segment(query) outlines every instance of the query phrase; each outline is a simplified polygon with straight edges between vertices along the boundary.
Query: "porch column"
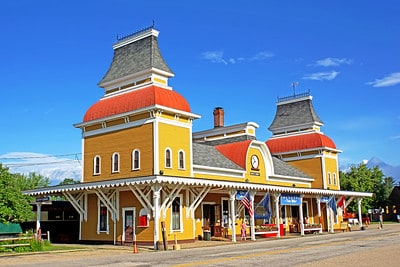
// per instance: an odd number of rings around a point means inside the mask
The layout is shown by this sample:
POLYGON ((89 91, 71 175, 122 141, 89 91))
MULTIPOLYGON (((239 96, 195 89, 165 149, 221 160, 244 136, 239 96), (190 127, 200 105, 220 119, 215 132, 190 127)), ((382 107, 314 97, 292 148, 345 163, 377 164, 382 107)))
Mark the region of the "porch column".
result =
POLYGON ((277 235, 278 239, 280 236, 280 216, 279 203, 279 199, 281 195, 280 193, 274 193, 274 197, 275 211, 276 225, 278 230, 277 235))
POLYGON ((255 230, 254 223, 255 225, 254 219, 254 215, 255 211, 254 206, 254 197, 255 193, 254 191, 250 191, 250 199, 251 205, 253 208, 253 213, 250 217, 250 230, 251 240, 255 241, 255 230))
POLYGON ((160 234, 159 217, 160 219, 160 197, 161 185, 154 185, 153 187, 152 185, 153 195, 153 208, 154 228, 154 235, 153 239, 154 245, 154 250, 158 250, 158 242, 160 234))
MULTIPOLYGON (((36 228, 36 233, 38 234, 39 232, 39 230, 41 227, 40 223, 41 219, 41 204, 39 201, 37 204, 36 202, 37 208, 37 213, 36 228)), ((40 238, 39 236, 38 238, 40 238)))
POLYGON ((316 199, 317 205, 318 221, 319 224, 321 228, 320 228, 319 232, 321 235, 322 231, 322 224, 321 209, 321 196, 317 196, 316 199))
POLYGON ((363 226, 362 221, 362 213, 361 204, 362 198, 357 198, 358 210, 358 219, 360 227, 360 230, 363 226))
POLYGON ((300 225, 300 230, 301 236, 304 236, 304 224, 303 211, 303 207, 302 203, 304 195, 301 194, 300 197, 299 215, 300 225))
POLYGON ((235 204, 236 190, 233 190, 233 189, 229 191, 230 197, 230 213, 232 225, 232 242, 236 242, 236 230, 235 223, 236 219, 235 210, 235 204))

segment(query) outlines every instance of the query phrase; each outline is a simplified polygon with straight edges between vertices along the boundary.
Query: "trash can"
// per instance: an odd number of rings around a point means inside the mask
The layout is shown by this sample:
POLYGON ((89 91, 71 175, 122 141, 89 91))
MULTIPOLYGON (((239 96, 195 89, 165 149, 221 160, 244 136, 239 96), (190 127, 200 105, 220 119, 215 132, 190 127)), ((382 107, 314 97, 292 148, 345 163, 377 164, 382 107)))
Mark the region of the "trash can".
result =
POLYGON ((211 231, 206 230, 204 231, 203 232, 203 240, 208 241, 210 241, 211 235, 211 231))

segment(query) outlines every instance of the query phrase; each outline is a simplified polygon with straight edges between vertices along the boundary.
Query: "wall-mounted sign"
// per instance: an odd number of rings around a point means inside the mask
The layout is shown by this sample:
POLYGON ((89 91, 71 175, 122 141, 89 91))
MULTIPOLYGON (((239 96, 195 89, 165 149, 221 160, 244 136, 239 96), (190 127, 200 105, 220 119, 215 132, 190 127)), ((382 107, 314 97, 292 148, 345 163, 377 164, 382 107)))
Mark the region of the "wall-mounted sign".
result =
POLYGON ((50 197, 46 196, 47 197, 38 197, 34 200, 37 202, 46 202, 50 201, 50 197))
POLYGON ((236 196, 236 200, 240 200, 241 201, 243 199, 247 192, 246 190, 237 190, 236 196))
POLYGON ((280 199, 280 204, 283 205, 301 205, 301 201, 300 194, 281 194, 280 199))

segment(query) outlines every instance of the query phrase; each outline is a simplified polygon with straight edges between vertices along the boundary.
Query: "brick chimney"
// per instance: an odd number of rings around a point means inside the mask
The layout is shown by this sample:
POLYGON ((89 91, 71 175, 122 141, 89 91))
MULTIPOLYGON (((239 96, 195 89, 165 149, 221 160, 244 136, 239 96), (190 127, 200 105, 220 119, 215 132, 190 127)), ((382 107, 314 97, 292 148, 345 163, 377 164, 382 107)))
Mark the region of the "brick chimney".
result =
POLYGON ((216 107, 213 112, 214 118, 214 128, 221 127, 225 126, 224 125, 224 111, 222 107, 216 107))

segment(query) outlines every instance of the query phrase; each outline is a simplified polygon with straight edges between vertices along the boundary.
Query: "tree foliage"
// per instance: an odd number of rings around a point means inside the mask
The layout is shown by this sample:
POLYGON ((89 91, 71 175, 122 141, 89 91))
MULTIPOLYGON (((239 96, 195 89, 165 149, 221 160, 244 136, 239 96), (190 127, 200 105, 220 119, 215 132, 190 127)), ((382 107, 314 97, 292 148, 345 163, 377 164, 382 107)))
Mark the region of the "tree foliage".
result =
MULTIPOLYGON (((382 171, 376 166, 372 168, 369 168, 363 163, 351 166, 350 171, 346 172, 339 171, 341 189, 346 191, 369 192, 373 193, 373 198, 363 198, 362 213, 367 213, 367 210, 373 208, 386 207, 389 203, 389 197, 390 193, 393 188, 394 184, 393 178, 389 177, 385 177, 382 171)), ((350 211, 357 211, 357 205, 355 201, 354 201, 346 208, 350 211)))
POLYGON ((58 184, 59 185, 66 185, 77 184, 81 182, 77 180, 75 180, 72 178, 65 178, 63 181, 58 184))
POLYGON ((49 184, 49 179, 31 172, 28 176, 20 174, 11 174, 6 166, 5 168, 0 162, 0 222, 4 223, 7 222, 22 222, 32 217, 32 209, 30 204, 34 198, 23 194, 21 191, 34 188, 48 186, 49 184))

